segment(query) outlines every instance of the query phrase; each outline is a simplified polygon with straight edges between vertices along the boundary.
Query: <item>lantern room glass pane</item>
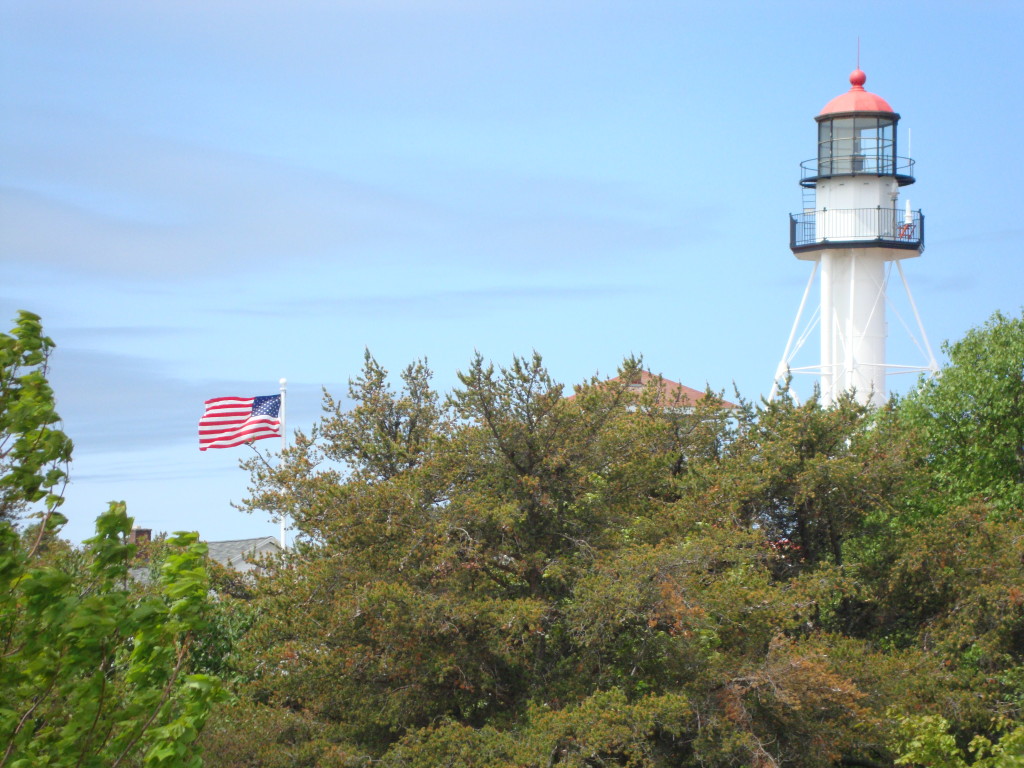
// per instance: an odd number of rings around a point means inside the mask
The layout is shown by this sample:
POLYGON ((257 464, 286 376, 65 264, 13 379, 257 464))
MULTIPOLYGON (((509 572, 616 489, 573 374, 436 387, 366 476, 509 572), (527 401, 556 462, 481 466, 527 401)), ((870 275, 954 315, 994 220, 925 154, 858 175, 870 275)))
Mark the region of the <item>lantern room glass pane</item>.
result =
POLYGON ((887 174, 895 172, 895 159, 896 155, 895 138, 895 123, 892 119, 884 118, 879 118, 879 153, 881 172, 887 174))
POLYGON ((838 174, 848 174, 860 169, 854 168, 855 145, 854 141, 855 135, 854 118, 840 118, 832 121, 832 172, 838 174))
POLYGON ((829 175, 832 173, 831 166, 831 120, 824 120, 818 123, 819 132, 818 149, 818 171, 819 175, 829 175))
POLYGON ((878 119, 874 117, 855 117, 854 166, 854 171, 877 172, 878 164, 878 119))

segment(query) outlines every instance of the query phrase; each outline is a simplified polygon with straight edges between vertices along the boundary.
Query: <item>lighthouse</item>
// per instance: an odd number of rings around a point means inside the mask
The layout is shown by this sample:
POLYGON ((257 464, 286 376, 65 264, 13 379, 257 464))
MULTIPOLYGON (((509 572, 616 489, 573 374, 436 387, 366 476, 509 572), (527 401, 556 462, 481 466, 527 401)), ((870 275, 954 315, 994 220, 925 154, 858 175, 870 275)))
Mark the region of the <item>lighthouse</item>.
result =
POLYGON ((938 370, 900 262, 920 255, 924 248, 924 215, 900 200, 901 192, 914 182, 914 160, 900 155, 897 128, 900 117, 884 99, 864 89, 866 74, 858 68, 849 77, 851 89, 828 102, 817 116, 817 156, 801 163, 800 185, 804 196, 803 211, 790 215, 790 247, 796 258, 813 263, 812 273, 776 374, 772 396, 787 372, 819 375, 822 401, 829 405, 843 392, 852 391, 861 403, 879 405, 887 399, 887 374, 938 370), (892 364, 886 360, 887 312, 890 308, 889 288, 894 268, 904 288, 921 340, 910 334, 925 358, 924 364, 892 364), (820 333, 820 364, 793 368, 792 359, 817 325, 820 333), (819 311, 811 313, 805 332, 798 334, 815 281, 820 285, 819 311))

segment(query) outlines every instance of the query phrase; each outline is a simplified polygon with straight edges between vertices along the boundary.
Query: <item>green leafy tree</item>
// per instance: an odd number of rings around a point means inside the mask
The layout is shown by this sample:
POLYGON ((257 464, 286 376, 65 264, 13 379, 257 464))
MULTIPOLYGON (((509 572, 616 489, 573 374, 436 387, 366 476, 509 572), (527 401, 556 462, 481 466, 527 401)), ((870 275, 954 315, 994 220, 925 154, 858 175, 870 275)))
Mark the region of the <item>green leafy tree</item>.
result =
POLYGON ((61 504, 63 487, 67 477, 66 468, 71 459, 72 445, 70 439, 56 426, 61 421, 55 410, 52 390, 47 379, 48 360, 55 343, 43 334, 40 316, 21 310, 11 334, 0 334, 0 519, 13 520, 31 504, 43 501, 47 509, 55 509, 61 504))
POLYGON ((900 406, 907 429, 917 430, 939 495, 937 503, 943 507, 977 498, 990 502, 1003 511, 1024 509, 1024 316, 1010 317, 997 312, 981 327, 972 329, 958 342, 943 345, 949 361, 938 377, 922 381, 900 406))
POLYGON ((212 704, 223 696, 217 679, 187 672, 188 651, 197 633, 205 626, 208 608, 205 548, 192 533, 172 537, 156 591, 148 594, 134 590, 128 573, 135 547, 126 542, 131 523, 123 503, 115 503, 97 519, 97 533, 80 552, 59 545, 54 537, 66 520, 57 510, 72 443, 55 425, 59 423, 45 372, 52 341, 42 335, 38 317, 22 312, 12 336, 0 335, 0 376, 4 397, 0 404, 3 450, 0 483, 7 512, 42 500, 41 520, 27 536, 20 535, 10 519, 0 521, 0 766, 23 768, 38 766, 200 766, 195 739, 212 704))
POLYGON ((925 768, 1020 768, 1024 765, 1024 726, 1004 721, 996 724, 1001 737, 994 740, 984 735, 975 735, 964 751, 950 731, 950 722, 939 714, 897 718, 898 725, 893 741, 898 756, 895 763, 902 766, 919 766, 925 768))
POLYGON ((98 535, 87 541, 84 552, 85 572, 75 573, 57 564, 38 566, 8 523, 0 527, 0 549, 5 553, 0 571, 0 639, 4 653, 0 668, 0 744, 4 745, 0 766, 103 766, 134 765, 141 757, 147 766, 201 765, 193 744, 210 707, 221 696, 217 679, 204 675, 186 674, 187 653, 197 631, 202 629, 207 611, 207 590, 204 563, 205 547, 196 542, 196 534, 181 534, 169 540, 171 549, 161 573, 159 595, 137 598, 132 595, 128 573, 133 547, 125 542, 132 523, 121 504, 115 504, 97 520, 98 535))

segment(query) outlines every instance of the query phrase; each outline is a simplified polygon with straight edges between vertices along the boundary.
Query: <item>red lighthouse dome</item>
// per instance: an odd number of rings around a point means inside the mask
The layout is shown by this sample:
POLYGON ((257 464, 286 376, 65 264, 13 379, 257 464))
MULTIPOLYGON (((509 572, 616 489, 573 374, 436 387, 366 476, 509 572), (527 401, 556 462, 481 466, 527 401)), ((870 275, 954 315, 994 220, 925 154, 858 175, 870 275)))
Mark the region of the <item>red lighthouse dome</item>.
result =
POLYGON ((898 157, 896 142, 896 127, 900 117, 883 98, 864 89, 866 74, 857 67, 850 75, 851 90, 829 101, 815 119, 818 125, 818 158, 803 163, 801 184, 809 188, 815 186, 819 180, 839 176, 864 176, 891 177, 901 186, 913 183, 913 161, 898 157))
POLYGON ((894 110, 884 99, 873 93, 866 91, 863 86, 866 81, 866 74, 858 68, 851 73, 849 78, 851 87, 849 91, 834 98, 821 110, 820 115, 857 112, 884 113, 894 114, 894 110))

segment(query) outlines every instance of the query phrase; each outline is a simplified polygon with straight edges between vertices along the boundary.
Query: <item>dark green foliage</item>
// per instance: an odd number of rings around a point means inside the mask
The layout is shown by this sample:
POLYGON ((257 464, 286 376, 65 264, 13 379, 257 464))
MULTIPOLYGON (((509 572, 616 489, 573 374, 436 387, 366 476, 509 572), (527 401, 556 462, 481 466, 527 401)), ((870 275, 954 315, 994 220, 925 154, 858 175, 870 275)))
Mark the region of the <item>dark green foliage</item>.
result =
MULTIPOLYGON (((431 390, 426 365, 410 366, 396 392, 372 356, 349 390, 356 407, 347 413, 327 396, 324 419, 309 436, 299 435, 278 466, 256 460, 249 509, 291 510, 306 541, 279 569, 259 581, 250 605, 259 617, 237 647, 240 703, 221 712, 209 737, 211 765, 438 766, 792 766, 804 768, 917 764, 925 753, 957 765, 970 738, 989 755, 1016 750, 1024 696, 1024 530, 1020 529, 1014 404, 1020 382, 1019 323, 999 317, 951 349, 951 363, 938 383, 925 382, 906 400, 873 411, 846 397, 831 406, 782 398, 728 412, 712 392, 696 405, 672 401, 657 378, 638 390, 639 361, 627 360, 615 381, 577 386, 571 395, 550 377, 537 355, 498 369, 476 356, 446 399, 431 390)), ((1017 764, 975 753, 981 767, 1017 764)))
POLYGON ((742 414, 739 435, 730 446, 727 463, 723 467, 719 499, 748 524, 760 526, 775 545, 776 551, 790 562, 810 566, 825 562, 842 565, 848 541, 861 535, 869 513, 892 510, 912 458, 904 447, 888 433, 879 435, 877 418, 847 394, 831 407, 823 408, 815 397, 798 406, 784 391, 781 397, 754 411, 749 409, 742 414))

